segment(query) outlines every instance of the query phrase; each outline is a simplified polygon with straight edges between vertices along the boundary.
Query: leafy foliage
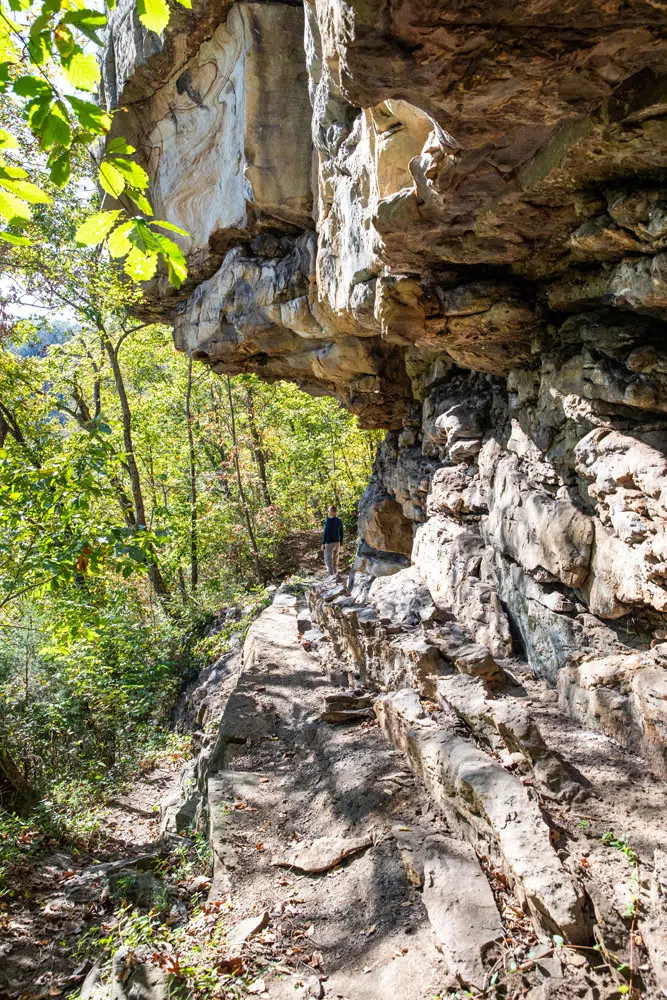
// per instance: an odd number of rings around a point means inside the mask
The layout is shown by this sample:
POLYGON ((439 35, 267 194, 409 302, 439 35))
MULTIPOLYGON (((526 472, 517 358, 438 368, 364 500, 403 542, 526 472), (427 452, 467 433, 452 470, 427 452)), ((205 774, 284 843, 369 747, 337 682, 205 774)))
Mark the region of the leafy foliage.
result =
MULTIPOLYGON (((10 94, 16 120, 0 130, 0 218, 5 224, 0 240, 16 246, 26 245, 25 227, 35 218, 34 207, 51 203, 53 195, 24 168, 22 154, 26 131, 37 147, 51 186, 61 189, 69 185, 76 160, 84 150, 94 160, 97 185, 120 207, 101 210, 79 227, 76 237, 84 245, 95 246, 107 239, 111 255, 125 260, 125 272, 135 281, 149 280, 155 274, 160 259, 166 265, 170 282, 178 288, 188 273, 180 246, 159 231, 167 227, 187 236, 169 223, 145 220, 154 215, 147 194, 150 177, 133 157, 136 151, 120 136, 108 141, 102 157, 92 150, 91 143, 109 136, 114 116, 87 97, 97 90, 100 80, 99 63, 89 46, 101 45, 108 18, 105 12, 85 7, 80 0, 0 0, 0 93, 10 94)), ((169 22, 169 9, 165 0, 139 0, 139 18, 148 31, 163 32, 169 22)), ((177 0, 183 7, 191 7, 191 0, 177 0)), ((116 4, 107 0, 108 10, 116 4)))

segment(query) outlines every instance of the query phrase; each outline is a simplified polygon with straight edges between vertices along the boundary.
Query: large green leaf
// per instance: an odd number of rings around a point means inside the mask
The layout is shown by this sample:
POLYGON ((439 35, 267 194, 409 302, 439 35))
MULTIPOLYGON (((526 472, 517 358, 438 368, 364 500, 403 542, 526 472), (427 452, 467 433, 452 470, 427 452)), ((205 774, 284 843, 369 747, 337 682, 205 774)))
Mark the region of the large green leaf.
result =
POLYGON ((21 168, 5 163, 0 163, 0 179, 5 178, 15 180, 28 177, 27 171, 21 168))
POLYGON ((103 241, 115 224, 118 217, 121 213, 121 210, 111 210, 96 213, 79 226, 76 231, 75 236, 76 241, 80 244, 90 246, 97 245, 103 241))
POLYGON ((125 178, 127 185, 142 191, 148 187, 149 179, 145 170, 138 164, 130 160, 119 157, 113 157, 109 161, 125 178))
POLYGON ((51 182, 59 188, 63 188, 67 183, 70 177, 71 171, 71 160, 69 150, 64 150, 56 156, 50 156, 48 162, 51 182))
POLYGON ((63 19, 64 22, 70 24, 78 29, 98 45, 103 45, 103 39, 96 33, 105 28, 107 21, 106 15, 100 12, 89 9, 68 12, 63 19))
POLYGON ((98 175, 99 182, 104 191, 116 198, 119 198, 125 188, 125 180, 121 173, 111 164, 107 161, 103 161, 99 168, 98 175))
POLYGON ((157 269, 157 264, 158 258, 157 254, 146 254, 141 251, 137 247, 133 247, 127 257, 124 268, 127 274, 135 281, 147 281, 153 277, 157 269))
POLYGON ((32 242, 29 238, 6 232, 0 232, 0 240, 19 246, 28 246, 32 244, 32 242))
POLYGON ((26 97, 53 96, 53 89, 46 81, 32 76, 21 76, 16 79, 13 84, 13 91, 20 96, 26 97))
POLYGON ((127 195, 138 208, 142 212, 147 216, 152 216, 153 214, 152 206, 145 196, 135 190, 127 189, 127 195))
POLYGON ((77 89, 91 92, 95 91, 100 79, 100 70, 98 62, 94 55, 81 52, 76 52, 71 58, 63 62, 63 69, 67 80, 70 85, 77 89))
POLYGON ((20 223, 31 220, 31 211, 28 205, 24 201, 12 194, 0 189, 0 216, 10 223, 20 223))
POLYGON ((36 185, 28 181, 22 180, 14 180, 0 177, 0 187, 26 201, 31 204, 47 204, 52 201, 51 197, 43 191, 36 185))
POLYGON ((72 96, 68 96, 67 99, 73 110, 81 126, 88 131, 98 134, 104 134, 110 129, 112 120, 110 115, 95 104, 91 102, 72 96))
POLYGON ((159 234, 153 234, 166 261, 172 266, 176 275, 179 276, 181 281, 187 277, 187 269, 185 256, 181 250, 175 242, 167 237, 159 234))
POLYGON ((106 155, 111 156, 121 154, 130 155, 136 152, 135 147, 129 145, 124 137, 117 137, 110 140, 107 144, 105 150, 106 155))
POLYGON ((43 149, 50 149, 53 145, 70 146, 72 135, 70 126, 64 106, 59 102, 54 103, 41 128, 41 144, 43 149))
POLYGON ((9 132, 3 129, 0 129, 0 150, 17 150, 19 145, 17 139, 9 132))
POLYGON ((130 221, 120 225, 110 233, 107 242, 107 247, 111 256, 116 259, 124 257, 129 253, 132 248, 132 244, 128 238, 128 234, 135 225, 134 221, 130 221))
POLYGON ((155 220, 152 224, 161 228, 167 229, 185 237, 189 237, 189 233, 173 224, 164 220, 155 220))
POLYGON ((35 98, 29 102, 26 108, 26 116, 30 127, 36 136, 40 137, 46 120, 51 111, 52 103, 50 94, 46 94, 35 98))
POLYGON ((148 29, 160 34, 168 24, 170 15, 168 6, 165 0, 137 0, 137 9, 141 23, 148 29))

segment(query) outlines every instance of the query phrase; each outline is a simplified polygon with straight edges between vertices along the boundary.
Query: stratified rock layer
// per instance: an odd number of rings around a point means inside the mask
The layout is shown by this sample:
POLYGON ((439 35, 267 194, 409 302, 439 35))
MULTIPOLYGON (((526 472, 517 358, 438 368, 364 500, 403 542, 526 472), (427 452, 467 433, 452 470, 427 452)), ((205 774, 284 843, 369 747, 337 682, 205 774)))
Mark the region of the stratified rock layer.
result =
POLYGON ((561 704, 586 725, 606 731, 666 774, 667 686, 662 642, 667 638, 667 352, 664 345, 667 302, 667 11, 650 0, 500 3, 362 0, 309 0, 305 4, 196 1, 192 11, 178 11, 163 39, 144 32, 129 0, 113 16, 106 55, 104 92, 109 105, 126 109, 114 122, 138 146, 158 213, 186 230, 190 278, 177 294, 159 277, 147 291, 145 313, 174 322, 176 346, 218 371, 293 380, 311 393, 336 396, 368 426, 388 429, 361 510, 357 569, 364 595, 340 595, 341 656, 356 658, 358 674, 390 689, 400 680, 433 696, 448 655, 432 634, 392 634, 392 620, 425 633, 429 622, 463 628, 470 651, 459 653, 456 668, 491 685, 497 659, 519 654, 559 692, 561 704), (370 581, 408 572, 399 585, 370 581))

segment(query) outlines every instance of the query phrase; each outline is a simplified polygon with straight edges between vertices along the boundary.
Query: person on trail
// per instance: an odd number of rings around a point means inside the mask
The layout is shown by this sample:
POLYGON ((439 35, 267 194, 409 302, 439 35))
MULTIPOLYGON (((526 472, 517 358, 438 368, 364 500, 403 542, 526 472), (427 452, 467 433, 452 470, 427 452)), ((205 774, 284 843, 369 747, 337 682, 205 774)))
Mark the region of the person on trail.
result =
POLYGON ((337 516, 337 510, 335 506, 330 506, 328 512, 328 516, 325 522, 322 541, 322 547, 324 554, 325 563, 328 575, 334 575, 338 573, 338 569, 340 550, 341 545, 343 541, 343 525, 341 520, 337 516))

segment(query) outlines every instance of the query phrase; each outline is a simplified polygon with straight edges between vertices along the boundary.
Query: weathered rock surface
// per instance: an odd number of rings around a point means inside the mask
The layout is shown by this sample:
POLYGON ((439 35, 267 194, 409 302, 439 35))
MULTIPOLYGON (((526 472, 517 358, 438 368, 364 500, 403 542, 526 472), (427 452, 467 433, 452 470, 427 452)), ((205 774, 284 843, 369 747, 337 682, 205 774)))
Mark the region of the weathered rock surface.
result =
POLYGON ((493 656, 508 656, 519 637, 532 668, 555 684, 561 669, 586 659, 648 647, 667 612, 667 548, 663 491, 667 480, 667 355, 665 351, 667 204, 661 187, 667 150, 663 64, 667 48, 667 17, 646 0, 637 0, 621 19, 606 5, 520 9, 510 3, 480 16, 469 7, 322 3, 199 3, 189 12, 179 12, 161 40, 142 31, 131 2, 120 5, 111 22, 105 66, 104 98, 128 111, 117 118, 148 169, 156 212, 185 229, 191 278, 177 295, 159 278, 148 291, 146 312, 174 321, 177 346, 221 372, 255 371, 267 379, 290 378, 312 393, 335 395, 368 425, 390 429, 360 511, 359 573, 387 578, 414 563, 436 609, 456 617, 493 656), (633 639, 613 624, 632 620, 633 639))
POLYGON ((430 793, 444 811, 461 817, 471 838, 484 837, 496 843, 508 871, 515 880, 518 893, 526 900, 539 927, 562 934, 575 943, 583 943, 589 935, 583 910, 583 895, 563 868, 551 844, 548 827, 544 823, 537 801, 521 781, 468 741, 446 720, 440 725, 425 717, 415 692, 407 691, 384 696, 375 705, 381 727, 393 742, 405 751, 415 771, 425 783, 430 793))
POLYGON ((484 959, 493 946, 503 940, 504 930, 490 887, 482 871, 472 846, 463 841, 439 835, 427 837, 424 846, 424 881, 423 898, 430 920, 443 947, 449 966, 464 983, 483 989, 487 972, 484 959))
MULTIPOLYGON (((177 294, 160 277, 147 290, 145 314, 174 322, 176 346, 220 372, 255 372, 267 380, 290 379, 311 393, 335 396, 367 426, 387 429, 359 514, 360 542, 349 592, 339 581, 312 594, 313 624, 329 631, 329 675, 387 693, 408 688, 465 721, 479 739, 527 761, 541 787, 560 795, 567 783, 557 758, 544 753, 533 711, 521 714, 503 666, 517 656, 552 687, 575 721, 612 737, 664 775, 666 746, 667 526, 667 166, 667 12, 648 0, 495 4, 313 0, 299 4, 195 1, 192 11, 178 11, 162 39, 142 32, 130 0, 112 16, 103 92, 110 107, 127 107, 117 118, 148 170, 157 213, 186 229, 190 278, 177 294)), ((246 740, 259 744, 275 726, 281 706, 242 681, 230 699, 217 743, 208 749, 208 765, 225 766, 246 740)), ((525 890, 535 913, 552 908, 551 923, 581 931, 579 901, 547 906, 537 890, 525 890)), ((441 746, 441 774, 459 774, 441 746)), ((486 809, 480 791, 474 816, 486 809)))

